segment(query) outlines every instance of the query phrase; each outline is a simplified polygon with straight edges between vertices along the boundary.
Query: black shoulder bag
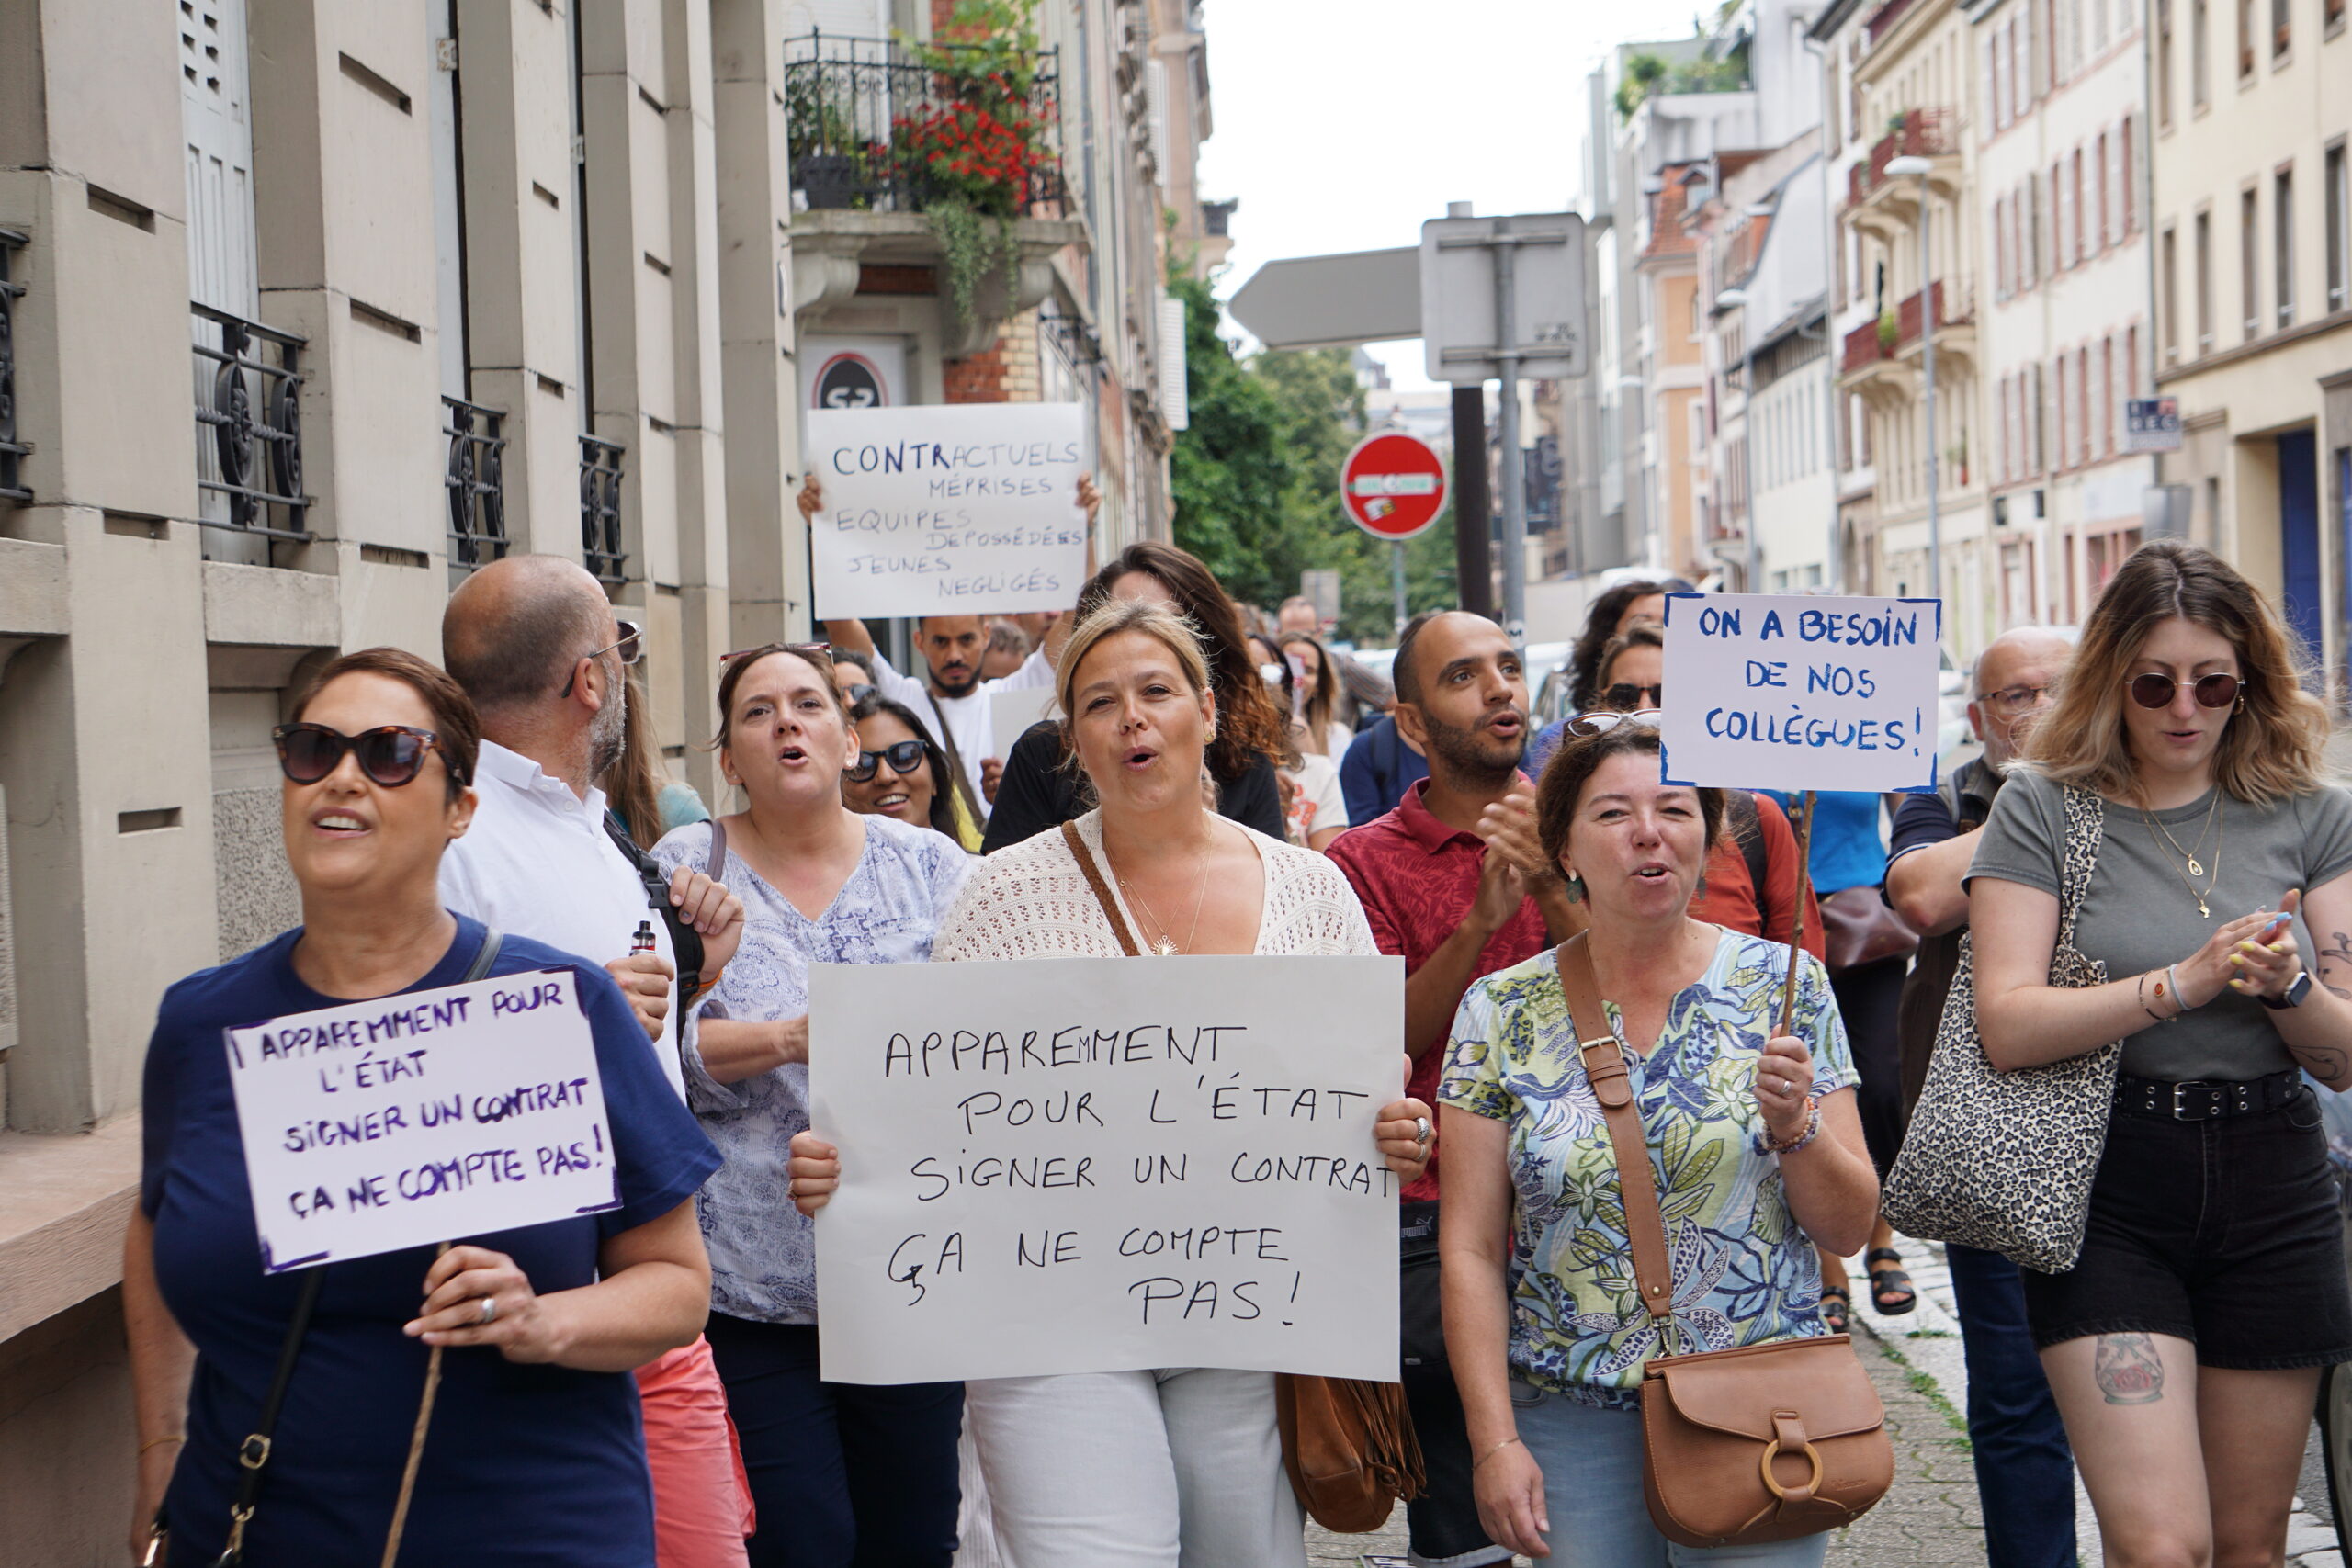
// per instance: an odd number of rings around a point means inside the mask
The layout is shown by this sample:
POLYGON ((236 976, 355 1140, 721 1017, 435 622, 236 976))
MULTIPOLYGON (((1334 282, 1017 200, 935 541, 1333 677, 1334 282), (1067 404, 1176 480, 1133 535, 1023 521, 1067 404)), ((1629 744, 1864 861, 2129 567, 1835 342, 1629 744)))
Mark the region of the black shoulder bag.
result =
MULTIPOLYGON (((240 1446, 238 1460, 243 1472, 230 1511, 231 1523, 224 1550, 211 1568, 240 1568, 243 1562, 243 1537, 254 1513, 273 1445, 273 1438, 300 1349, 330 1264, 310 1269, 300 1289, 273 1375, 254 1428, 240 1446)), ((459 983, 473 983, 487 977, 501 953, 503 933, 490 929, 459 983)), ((146 1562, 153 1565, 166 1559, 167 1530, 160 1510, 152 1528, 146 1562)))

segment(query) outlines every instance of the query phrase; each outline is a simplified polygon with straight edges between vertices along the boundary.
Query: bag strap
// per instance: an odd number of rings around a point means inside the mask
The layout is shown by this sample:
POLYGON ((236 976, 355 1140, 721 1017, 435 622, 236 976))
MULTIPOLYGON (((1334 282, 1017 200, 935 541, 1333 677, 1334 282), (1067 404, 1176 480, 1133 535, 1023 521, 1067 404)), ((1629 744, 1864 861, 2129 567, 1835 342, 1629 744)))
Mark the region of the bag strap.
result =
POLYGON ((987 814, 982 803, 977 798, 970 779, 963 766, 958 750, 944 711, 934 701, 932 705, 933 714, 939 722, 938 742, 950 765, 951 793, 963 801, 975 821, 984 821, 987 814))
POLYGON ((2069 785, 2063 788, 2065 819, 2065 836, 2062 848, 2061 921, 2057 940, 2059 946, 2072 949, 2075 944, 2075 928, 2103 839, 2104 804, 2090 791, 2069 785))
POLYGON ((646 892, 648 908, 662 919, 670 934, 678 972, 682 1007, 694 1001, 695 981, 702 967, 704 955, 700 932, 681 919, 669 896, 669 878, 650 854, 638 845, 616 812, 608 809, 604 819, 607 835, 637 874, 646 892))
POLYGON ((243 1472, 230 1510, 230 1526, 225 1549, 212 1568, 237 1568, 243 1562, 243 1536, 254 1514, 272 1450, 274 1434, 300 1352, 329 1266, 323 1264, 309 1269, 297 1298, 270 1385, 254 1428, 240 1447, 237 1460, 243 1472))
POLYGON ((1730 832, 1738 844, 1751 884, 1752 894, 1760 919, 1765 904, 1769 873, 1768 851, 1760 823, 1760 808, 1752 792, 1736 789, 1726 791, 1730 832))
POLYGON ((1130 931, 1126 921, 1082 837, 1073 822, 1063 822, 1060 830, 1090 887, 1109 921, 1125 956, 1140 957, 1139 949, 1130 931))
POLYGON ((720 818, 714 815, 709 820, 711 838, 706 863, 706 874, 711 880, 723 884, 727 855, 727 832, 720 818))
POLYGON ((1624 1050, 1611 1028, 1585 935, 1579 933, 1559 946, 1555 957, 1586 1075, 1603 1114, 1620 1178, 1621 1195, 1640 1298, 1654 1321, 1670 1320, 1672 1314, 1672 1274, 1657 1190, 1640 1116, 1633 1100, 1624 1050))
POLYGON ((486 929, 484 939, 459 983, 473 983, 486 978, 498 958, 503 946, 503 933, 494 929, 486 929))

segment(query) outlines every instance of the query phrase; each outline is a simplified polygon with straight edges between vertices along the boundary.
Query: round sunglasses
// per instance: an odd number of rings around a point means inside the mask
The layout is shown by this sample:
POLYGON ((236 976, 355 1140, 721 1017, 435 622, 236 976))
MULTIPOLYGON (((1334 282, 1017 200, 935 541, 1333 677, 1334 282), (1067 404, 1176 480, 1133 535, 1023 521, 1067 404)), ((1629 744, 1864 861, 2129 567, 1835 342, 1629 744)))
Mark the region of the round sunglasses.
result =
POLYGON ((1605 688, 1601 695, 1607 707, 1621 711, 1631 711, 1657 708, 1662 705, 1662 683, 1644 685, 1619 682, 1605 688))
POLYGON ((925 742, 920 739, 910 739, 895 743, 880 750, 861 750, 844 769, 845 776, 854 782, 866 782, 876 775, 877 762, 886 761, 894 773, 900 775, 910 773, 924 761, 927 750, 925 742))
POLYGON ((391 724, 350 736, 317 723, 299 722, 277 727, 272 732, 283 773, 289 781, 305 785, 318 784, 336 771, 345 751, 350 751, 368 778, 382 787, 401 787, 415 780, 428 752, 443 749, 435 731, 391 724))
MULTIPOLYGON (((2158 672, 2148 672, 2126 679, 2123 682, 2134 702, 2144 708, 2162 709, 2171 705, 2180 685, 2172 676, 2158 672)), ((2191 687, 2198 705, 2213 710, 2229 706, 2238 699, 2245 686, 2237 675, 2215 671, 2198 678, 2191 687)))

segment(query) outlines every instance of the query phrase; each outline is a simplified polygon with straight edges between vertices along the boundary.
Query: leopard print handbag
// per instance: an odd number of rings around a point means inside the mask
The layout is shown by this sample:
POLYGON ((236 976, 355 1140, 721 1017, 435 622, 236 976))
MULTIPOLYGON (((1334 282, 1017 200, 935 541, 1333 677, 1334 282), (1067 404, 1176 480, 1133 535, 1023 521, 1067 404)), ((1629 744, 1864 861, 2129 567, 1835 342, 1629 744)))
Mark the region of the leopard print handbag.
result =
MULTIPOLYGON (((1980 1045, 1973 998, 1972 938, 1964 934, 1920 1100, 1883 1191, 1883 1213, 1898 1231, 1925 1239, 1954 1242, 1997 1253, 2041 1273, 2062 1273, 2073 1268, 2081 1249, 2092 1182, 2102 1154, 2122 1042, 2044 1066, 2007 1072, 1995 1069, 1980 1045)), ((2049 976, 2051 986, 2081 989, 2106 982, 2106 968, 2075 947, 2075 926, 2103 837, 2103 803, 2088 790, 2064 790, 2066 833, 2062 875, 2061 920, 2049 976)))

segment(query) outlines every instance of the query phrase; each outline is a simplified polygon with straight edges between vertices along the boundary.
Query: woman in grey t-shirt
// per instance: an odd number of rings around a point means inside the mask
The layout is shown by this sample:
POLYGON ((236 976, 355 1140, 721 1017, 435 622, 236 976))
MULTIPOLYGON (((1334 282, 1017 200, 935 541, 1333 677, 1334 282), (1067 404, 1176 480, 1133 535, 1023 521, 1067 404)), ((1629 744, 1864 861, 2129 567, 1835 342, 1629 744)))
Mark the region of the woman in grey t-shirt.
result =
POLYGON ((2158 541, 2127 560, 2093 610, 2061 694, 2027 737, 2023 773, 2000 792, 1973 862, 1970 887, 1980 1038, 1994 1064, 2008 1070, 2074 1057, 2123 1038, 2120 1076, 2079 1261, 2065 1274, 2024 1273, 2029 1317, 2112 1561, 2278 1562, 2320 1369, 2352 1358, 2352 1302, 2318 1110, 2301 1072, 2341 1089, 2352 1080, 2352 799, 2322 777, 2327 712, 2302 688, 2288 633, 2258 592, 2213 554, 2176 541, 2158 541), (2102 812, 2102 831, 2075 941, 2111 978, 2088 990, 2051 987, 2071 790, 2102 812))

